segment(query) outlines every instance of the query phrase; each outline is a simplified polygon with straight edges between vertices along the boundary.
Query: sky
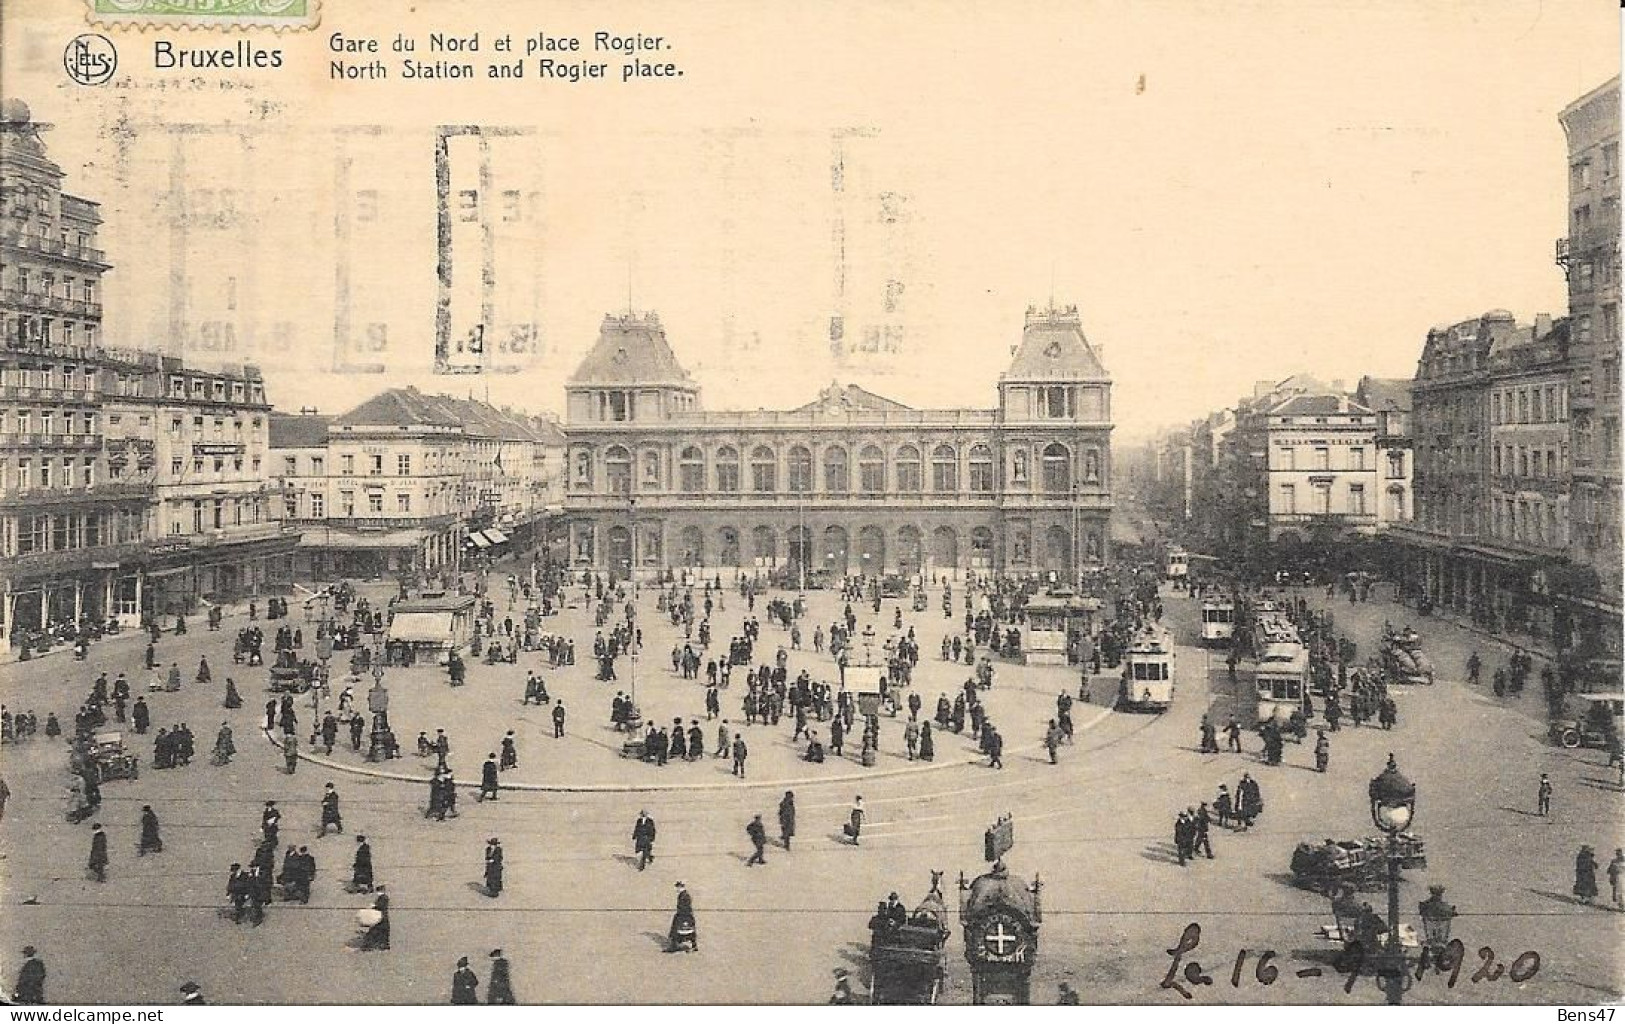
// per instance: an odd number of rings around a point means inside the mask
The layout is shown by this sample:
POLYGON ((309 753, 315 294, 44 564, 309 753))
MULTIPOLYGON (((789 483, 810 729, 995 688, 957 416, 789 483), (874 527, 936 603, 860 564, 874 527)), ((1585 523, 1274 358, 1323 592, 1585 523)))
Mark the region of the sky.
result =
MULTIPOLYGON (((121 68, 106 87, 72 85, 58 55, 82 23, 80 0, 37 0, 0 45, 0 92, 28 100, 72 191, 105 202, 106 339, 212 361, 198 325, 235 321, 238 356, 263 366, 273 402, 337 412, 385 385, 406 384, 560 412, 563 381, 594 339, 605 312, 655 309, 711 408, 793 407, 836 378, 914 405, 990 407, 1029 304, 1074 304, 1114 379, 1114 415, 1124 442, 1232 404, 1256 382, 1307 371, 1324 380, 1411 375, 1428 327, 1505 307, 1525 320, 1566 309, 1552 242, 1565 231, 1566 150, 1557 112, 1620 71, 1618 13, 1598 1, 1212 3, 555 3, 540 9, 508 1, 331 4, 318 31, 245 36, 286 55, 277 71, 199 73, 190 85, 152 68, 151 37, 112 30, 121 68), (508 374, 446 378, 431 371, 437 290, 432 135, 435 124, 518 125, 528 133, 492 142, 498 182, 535 196, 534 222, 500 243, 499 320, 532 322, 539 342, 508 374), (429 31, 481 32, 485 59, 499 33, 591 36, 597 29, 664 35, 682 78, 632 82, 331 82, 331 33, 389 42, 398 30, 426 43, 429 31), (335 254, 339 183, 383 192, 386 228, 335 254), (336 337, 366 321, 388 327, 380 373, 334 372, 336 337), (831 358, 829 318, 840 313, 849 337, 891 326, 899 351, 831 358), (379 125, 383 143, 335 177, 334 128, 379 125), (226 190, 238 218, 226 231, 210 205, 226 190), (843 193, 832 189, 835 133, 842 133, 843 193), (201 140, 176 143, 175 123, 209 125, 201 140), (845 285, 839 284, 836 231, 845 239, 845 285), (897 309, 880 306, 890 282, 897 309)), ((234 40, 212 32, 169 36, 190 47, 234 40)))

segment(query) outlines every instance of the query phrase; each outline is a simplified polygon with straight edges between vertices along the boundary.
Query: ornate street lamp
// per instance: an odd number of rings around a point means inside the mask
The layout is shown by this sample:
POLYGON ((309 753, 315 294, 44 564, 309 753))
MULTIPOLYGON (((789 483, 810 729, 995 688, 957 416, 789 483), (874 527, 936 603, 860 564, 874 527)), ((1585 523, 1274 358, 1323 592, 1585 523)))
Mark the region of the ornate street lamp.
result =
POLYGON ((1388 909, 1387 934, 1380 979, 1387 993, 1389 1003, 1396 1006, 1400 1003, 1408 979, 1399 932, 1399 888, 1401 860, 1397 836, 1413 822, 1416 799, 1416 786, 1398 770, 1394 756, 1390 754, 1384 771, 1370 782, 1368 792, 1373 823, 1388 836, 1387 854, 1388 864, 1388 909))
POLYGON ((1454 905, 1445 902, 1444 897, 1445 886, 1440 885, 1429 886, 1430 897, 1419 904, 1419 913, 1423 922, 1424 942, 1424 952, 1436 965, 1450 941, 1452 922, 1457 913, 1454 905))

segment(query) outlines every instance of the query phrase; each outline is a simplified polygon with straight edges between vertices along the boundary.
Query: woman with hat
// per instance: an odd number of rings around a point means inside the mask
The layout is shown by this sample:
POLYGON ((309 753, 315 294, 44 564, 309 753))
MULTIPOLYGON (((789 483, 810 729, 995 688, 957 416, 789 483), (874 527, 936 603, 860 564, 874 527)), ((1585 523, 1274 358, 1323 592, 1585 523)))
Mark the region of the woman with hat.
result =
POLYGON ((682 881, 678 881, 674 884, 677 891, 676 907, 669 931, 668 953, 678 951, 682 943, 689 943, 694 951, 698 952, 697 928, 691 895, 682 881))
POLYGON ((478 979, 469 966, 467 956, 458 958, 456 971, 454 974, 450 1001, 452 1005, 477 1005, 477 993, 478 979))
POLYGON ((1598 895, 1597 874, 1597 861, 1591 846, 1582 845, 1576 858, 1573 894, 1583 902, 1588 904, 1598 895))
POLYGON ((489 955, 491 959, 491 972, 487 992, 487 1005, 516 1005, 516 1000, 511 981, 509 962, 503 955, 502 949, 498 948, 491 951, 489 955))

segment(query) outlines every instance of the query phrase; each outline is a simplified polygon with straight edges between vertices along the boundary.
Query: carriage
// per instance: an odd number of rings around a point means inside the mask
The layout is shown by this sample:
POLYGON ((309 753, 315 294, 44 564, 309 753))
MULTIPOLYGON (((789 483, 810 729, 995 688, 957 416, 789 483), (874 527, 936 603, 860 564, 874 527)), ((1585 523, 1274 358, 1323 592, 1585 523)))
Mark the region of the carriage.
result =
POLYGON ((1413 629, 1408 627, 1398 630, 1386 626, 1382 638, 1380 662, 1386 679, 1391 682, 1431 685, 1434 681, 1434 666, 1423 651, 1419 634, 1413 629))
POLYGON ((934 1005, 939 995, 947 973, 946 945, 951 933, 945 902, 940 887, 941 872, 933 872, 933 888, 903 924, 887 921, 879 915, 871 923, 872 933, 870 952, 872 975, 869 1002, 884 1005, 934 1005))
POLYGON ((316 667, 314 663, 302 660, 291 650, 279 650, 276 656, 276 662, 270 670, 270 691, 276 692, 305 693, 312 687, 315 677, 316 667))
POLYGON ((96 780, 100 782, 115 779, 137 779, 139 774, 139 756, 126 750, 121 731, 94 734, 92 743, 86 752, 85 768, 94 771, 96 780))
MULTIPOLYGON (((1290 865, 1295 885, 1331 896, 1351 887, 1359 891, 1377 891, 1387 885, 1386 840, 1375 836, 1360 840, 1338 841, 1327 839, 1319 843, 1301 842, 1295 848, 1290 865)), ((1403 831, 1395 837, 1402 868, 1426 868, 1425 846, 1422 838, 1403 831)))

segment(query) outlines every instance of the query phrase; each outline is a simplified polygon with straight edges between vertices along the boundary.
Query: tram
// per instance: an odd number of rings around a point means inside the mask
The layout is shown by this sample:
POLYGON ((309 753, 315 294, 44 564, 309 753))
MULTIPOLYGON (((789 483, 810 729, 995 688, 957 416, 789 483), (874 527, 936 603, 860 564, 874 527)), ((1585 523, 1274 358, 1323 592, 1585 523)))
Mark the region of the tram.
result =
POLYGON ((1209 599, 1201 602, 1202 628, 1201 637, 1204 644, 1222 646, 1228 644, 1233 638, 1235 626, 1236 610, 1234 602, 1229 599, 1209 599))
POLYGON ((1166 577, 1170 580, 1187 578, 1189 569, 1189 556, 1185 549, 1178 547, 1172 547, 1167 551, 1165 569, 1166 577))
POLYGON ((1122 709, 1160 713, 1172 705, 1175 688, 1174 649, 1166 631, 1156 628, 1148 628, 1135 637, 1126 652, 1119 692, 1119 705, 1122 709))
POLYGON ((1301 719, 1309 676, 1309 657, 1303 646, 1296 642, 1277 642, 1266 645, 1258 662, 1255 676, 1257 691, 1257 719, 1260 726, 1271 719, 1284 728, 1295 714, 1301 719))

